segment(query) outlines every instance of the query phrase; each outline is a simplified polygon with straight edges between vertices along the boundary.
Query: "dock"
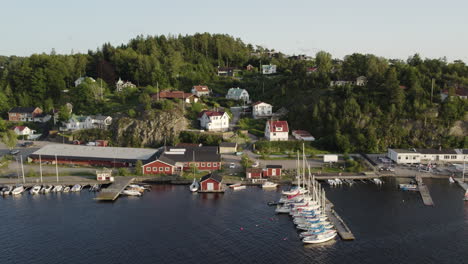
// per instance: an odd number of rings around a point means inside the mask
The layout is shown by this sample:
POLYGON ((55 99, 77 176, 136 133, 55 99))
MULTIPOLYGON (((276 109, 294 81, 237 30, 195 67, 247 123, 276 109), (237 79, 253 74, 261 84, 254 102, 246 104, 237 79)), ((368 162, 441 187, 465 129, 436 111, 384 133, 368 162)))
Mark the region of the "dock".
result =
POLYGON ((466 191, 468 191, 468 184, 464 182, 460 179, 453 179, 466 191))
POLYGON ((333 224, 338 233, 343 240, 352 241, 350 240, 355 240, 355 237, 349 228, 344 221, 337 213, 333 208, 333 204, 331 202, 327 201, 325 211, 328 218, 333 224))
POLYGON ((115 181, 108 187, 104 189, 102 189, 95 199, 95 200, 102 201, 115 201, 122 192, 127 186, 133 182, 134 178, 126 177, 115 177, 115 181))
POLYGON ((426 185, 424 183, 421 177, 419 175, 415 177, 418 185, 418 189, 420 193, 424 204, 428 206, 433 206, 434 204, 428 189, 426 185))

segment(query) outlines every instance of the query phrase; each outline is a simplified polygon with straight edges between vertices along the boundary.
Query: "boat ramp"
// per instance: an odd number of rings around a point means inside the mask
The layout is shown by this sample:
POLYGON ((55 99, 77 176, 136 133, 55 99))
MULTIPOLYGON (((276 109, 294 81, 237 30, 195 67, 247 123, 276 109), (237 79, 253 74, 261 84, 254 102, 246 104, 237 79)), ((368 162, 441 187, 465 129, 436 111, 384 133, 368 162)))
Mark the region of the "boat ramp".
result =
POLYGON ((127 186, 133 182, 134 178, 124 177, 115 177, 115 181, 108 187, 104 189, 102 189, 100 193, 93 199, 100 201, 113 201, 117 199, 118 197, 127 186))
POLYGON ((427 185, 425 185, 421 177, 421 176, 418 175, 415 177, 418 185, 418 189, 420 193, 424 204, 428 206, 433 206, 434 204, 431 196, 427 187, 427 185))

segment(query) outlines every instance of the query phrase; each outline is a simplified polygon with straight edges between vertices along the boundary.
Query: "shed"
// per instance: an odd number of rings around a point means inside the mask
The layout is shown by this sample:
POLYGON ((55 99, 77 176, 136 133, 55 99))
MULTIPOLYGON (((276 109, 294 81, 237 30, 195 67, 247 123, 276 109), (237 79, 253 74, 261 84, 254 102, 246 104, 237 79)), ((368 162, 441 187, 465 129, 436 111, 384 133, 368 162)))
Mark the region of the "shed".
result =
POLYGON ((237 143, 225 142, 221 142, 219 146, 219 150, 220 154, 234 153, 237 152, 237 143))
POLYGON ((262 177, 262 175, 263 169, 259 168, 247 168, 246 171, 246 178, 251 179, 263 178, 262 177))
POLYGON ((272 177, 281 176, 282 170, 282 165, 267 165, 265 169, 263 171, 263 177, 272 177))
POLYGON ((223 178, 221 175, 211 173, 201 178, 200 183, 200 187, 199 192, 224 192, 225 188, 224 189, 223 178))

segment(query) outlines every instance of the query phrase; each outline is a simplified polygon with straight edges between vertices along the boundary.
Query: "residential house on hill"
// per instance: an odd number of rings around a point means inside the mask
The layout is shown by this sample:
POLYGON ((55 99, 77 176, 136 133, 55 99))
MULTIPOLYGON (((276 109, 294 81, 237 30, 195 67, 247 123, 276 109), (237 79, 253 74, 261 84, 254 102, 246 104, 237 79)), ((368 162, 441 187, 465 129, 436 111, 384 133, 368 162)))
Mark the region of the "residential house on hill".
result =
POLYGON ((144 174, 156 174, 179 175, 184 171, 188 173, 192 172, 195 169, 201 171, 213 171, 221 169, 221 155, 219 154, 218 147, 212 146, 199 146, 195 147, 165 147, 157 156, 153 161, 147 163, 142 166, 144 174))
POLYGON ((217 75, 220 76, 229 77, 233 77, 237 75, 239 71, 239 70, 234 67, 218 67, 217 70, 217 75))
POLYGON ((78 86, 86 80, 90 80, 89 81, 94 83, 95 82, 97 81, 91 77, 80 77, 76 80, 75 81, 74 83, 76 88, 78 86))
MULTIPOLYGON (((461 88, 456 88, 454 91, 453 97, 458 97, 458 98, 466 100, 468 97, 468 89, 459 87, 461 88)), ((443 91, 442 89, 440 96, 441 96, 441 100, 444 101, 449 97, 449 89, 444 89, 443 91)))
POLYGON ((229 116, 226 112, 218 111, 202 111, 199 115, 200 127, 209 131, 227 131, 229 128, 230 117, 229 116))
POLYGON ((35 130, 33 130, 26 126, 15 126, 13 129, 13 130, 17 136, 23 136, 27 139, 34 134, 35 130))
POLYGON ((119 80, 116 83, 116 92, 121 92, 126 88, 134 88, 137 86, 133 84, 129 81, 125 81, 127 82, 122 81, 120 77, 119 76, 119 80))
POLYGON ((271 65, 262 65, 262 74, 267 75, 274 74, 276 73, 276 69, 277 69, 276 65, 275 65, 269 64, 271 65))
POLYGON ((42 109, 38 107, 14 107, 8 112, 9 120, 9 121, 18 122, 20 121, 25 122, 39 122, 43 123, 49 121, 51 118, 51 116, 44 113, 42 109))
POLYGON ((178 99, 182 100, 186 103, 194 103, 198 102, 199 98, 199 97, 194 94, 190 93, 186 93, 182 91, 162 91, 160 92, 152 95, 152 99, 156 100, 161 99, 178 99))
POLYGON ((96 128, 105 130, 111 125, 112 121, 112 117, 108 116, 99 115, 91 116, 83 116, 74 115, 66 122, 62 122, 62 127, 60 127, 60 131, 74 131, 86 129, 92 129, 96 128))
POLYGON ((287 141, 288 139, 289 129, 287 121, 278 121, 268 120, 266 123, 265 134, 265 138, 270 141, 287 141))
POLYGON ((226 96, 227 99, 237 100, 241 100, 247 103, 251 100, 249 100, 249 95, 247 91, 247 90, 236 87, 238 88, 230 88, 226 96))
POLYGON ((199 97, 205 96, 209 96, 211 91, 209 90, 208 86, 204 85, 196 85, 192 87, 191 93, 199 97))
POLYGON ((306 74, 313 74, 311 73, 316 72, 318 71, 318 67, 307 67, 306 70, 306 74))
POLYGON ((364 86, 367 82, 367 78, 364 76, 358 76, 355 81, 347 81, 343 80, 331 81, 330 84, 331 87, 336 87, 348 85, 364 86))
POLYGON ((252 105, 252 114, 253 118, 257 119, 258 118, 266 118, 271 117, 273 113, 272 110, 272 105, 269 104, 264 102, 258 101, 252 105))

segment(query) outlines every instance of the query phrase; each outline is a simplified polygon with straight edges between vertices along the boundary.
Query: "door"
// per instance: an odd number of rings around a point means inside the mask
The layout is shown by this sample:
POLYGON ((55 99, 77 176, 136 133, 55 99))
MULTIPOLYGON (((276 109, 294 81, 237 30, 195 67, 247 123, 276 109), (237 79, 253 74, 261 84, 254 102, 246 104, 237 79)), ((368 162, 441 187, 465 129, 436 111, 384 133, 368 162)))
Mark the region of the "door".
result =
POLYGON ((272 176, 276 176, 276 169, 272 169, 272 176))
POLYGON ((214 190, 214 183, 209 182, 208 184, 207 182, 207 190, 211 191, 214 190))

